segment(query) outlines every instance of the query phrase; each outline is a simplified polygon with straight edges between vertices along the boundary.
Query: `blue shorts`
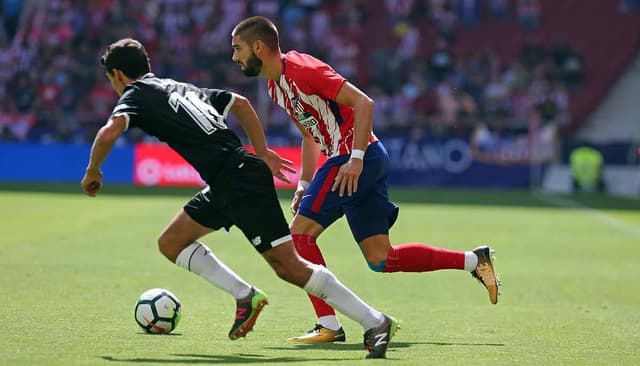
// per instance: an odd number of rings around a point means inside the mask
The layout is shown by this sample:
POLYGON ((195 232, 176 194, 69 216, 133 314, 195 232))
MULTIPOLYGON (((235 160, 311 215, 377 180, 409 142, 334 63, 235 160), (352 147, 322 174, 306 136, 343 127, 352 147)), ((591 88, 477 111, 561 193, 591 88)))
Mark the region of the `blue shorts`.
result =
POLYGON ((339 197, 339 189, 332 193, 331 188, 340 167, 350 159, 350 155, 344 155, 328 159, 317 172, 304 194, 298 209, 298 213, 315 221, 325 228, 344 215, 346 216, 354 238, 358 243, 371 236, 381 234, 387 234, 397 218, 399 210, 398 206, 389 201, 387 181, 389 155, 381 142, 376 142, 368 146, 364 159, 363 171, 359 178, 357 192, 350 197, 345 193, 343 197, 339 197))

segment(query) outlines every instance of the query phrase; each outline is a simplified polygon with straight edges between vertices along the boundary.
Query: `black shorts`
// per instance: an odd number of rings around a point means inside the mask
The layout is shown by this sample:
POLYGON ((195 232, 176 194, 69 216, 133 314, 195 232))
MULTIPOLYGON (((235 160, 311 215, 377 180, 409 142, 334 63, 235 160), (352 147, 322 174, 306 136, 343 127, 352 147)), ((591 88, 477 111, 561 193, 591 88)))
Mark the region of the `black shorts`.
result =
POLYGON ((291 234, 276 193, 271 172, 267 165, 260 158, 247 154, 236 154, 225 165, 212 184, 195 195, 184 207, 185 212, 194 220, 203 226, 216 230, 223 228, 228 229, 232 226, 237 226, 258 252, 262 253, 276 246, 291 240, 291 234))

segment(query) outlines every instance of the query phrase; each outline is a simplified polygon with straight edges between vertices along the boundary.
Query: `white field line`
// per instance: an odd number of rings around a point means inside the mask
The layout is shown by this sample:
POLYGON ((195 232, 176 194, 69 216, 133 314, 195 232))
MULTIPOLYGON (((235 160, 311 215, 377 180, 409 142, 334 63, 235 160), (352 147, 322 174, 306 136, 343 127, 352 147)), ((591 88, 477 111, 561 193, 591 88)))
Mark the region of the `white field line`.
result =
POLYGON ((570 209, 575 209, 593 218, 610 226, 635 236, 640 236, 640 227, 628 223, 606 214, 599 210, 591 208, 574 201, 557 196, 547 195, 535 191, 534 196, 542 201, 558 206, 570 209))

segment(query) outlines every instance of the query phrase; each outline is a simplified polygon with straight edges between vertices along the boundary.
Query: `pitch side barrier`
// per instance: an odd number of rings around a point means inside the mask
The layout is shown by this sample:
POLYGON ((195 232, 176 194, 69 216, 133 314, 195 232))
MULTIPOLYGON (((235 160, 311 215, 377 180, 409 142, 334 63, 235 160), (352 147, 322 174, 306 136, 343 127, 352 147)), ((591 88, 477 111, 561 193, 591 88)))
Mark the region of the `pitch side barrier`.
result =
MULTIPOLYGON (((60 183, 79 183, 82 178, 87 164, 91 146, 87 144, 42 144, 20 143, 0 143, 0 182, 14 182, 37 183, 41 182, 60 183)), ((133 147, 114 147, 113 151, 103 164, 103 171, 105 175, 105 183, 131 183, 133 179, 133 147)))
MULTIPOLYGON (((474 160, 467 140, 455 138, 439 139, 428 139, 416 142, 407 138, 394 137, 383 140, 390 154, 389 182, 394 185, 417 186, 451 186, 508 188, 527 187, 529 183, 529 167, 525 165, 515 165, 507 166, 474 160)), ((82 177, 90 151, 90 145, 0 143, 0 182, 60 182, 77 183, 82 177)), ((131 183, 143 186, 199 186, 203 184, 198 174, 179 156, 165 145, 158 143, 144 143, 133 146, 115 147, 103 166, 106 183, 131 183)), ((300 160, 299 146, 272 148, 284 157, 293 161, 298 172, 300 160)), ((295 184, 285 184, 276 180, 278 188, 294 188, 295 184)), ((298 176, 292 175, 290 180, 297 182, 298 176)))

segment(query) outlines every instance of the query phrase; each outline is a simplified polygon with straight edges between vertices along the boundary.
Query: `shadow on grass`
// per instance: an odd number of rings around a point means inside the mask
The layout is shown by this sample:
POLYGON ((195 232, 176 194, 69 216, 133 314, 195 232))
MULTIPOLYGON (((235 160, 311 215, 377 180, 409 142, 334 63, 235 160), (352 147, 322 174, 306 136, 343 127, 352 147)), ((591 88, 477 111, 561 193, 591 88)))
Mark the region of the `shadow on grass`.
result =
MULTIPOLYGON (((360 343, 340 343, 337 342, 333 343, 293 343, 294 349, 307 349, 330 350, 342 351, 347 350, 360 350, 364 351, 364 346, 360 343)), ((392 342, 388 351, 392 352, 396 349, 409 348, 415 345, 420 345, 425 344, 443 346, 479 346, 502 347, 506 345, 502 343, 474 343, 452 342, 396 342, 392 342)), ((267 349, 276 350, 291 350, 291 347, 267 347, 267 349)))
POLYGON ((298 363, 307 362, 330 361, 337 361, 340 359, 320 358, 290 357, 273 357, 257 354, 235 354, 215 355, 193 354, 172 354, 175 358, 170 357, 164 358, 118 358, 110 356, 102 356, 98 358, 106 361, 126 363, 149 363, 172 364, 257 364, 280 363, 298 363))
POLYGON ((454 342, 415 342, 415 344, 425 344, 443 346, 481 346, 498 347, 502 347, 507 346, 503 343, 474 343, 454 342))
MULTIPOLYGON (((298 357, 274 357, 258 354, 234 354, 216 355, 194 354, 172 354, 165 358, 120 358, 109 356, 101 356, 100 359, 111 362, 132 363, 190 364, 257 364, 280 363, 311 363, 321 361, 338 361, 345 360, 338 355, 334 358, 320 358, 298 357)), ((363 358, 366 353, 362 344, 358 343, 302 343, 287 347, 266 347, 266 350, 285 351, 313 349, 322 350, 345 351, 360 351, 363 358)), ((417 345, 454 346, 460 346, 505 347, 504 343, 477 343, 455 342, 394 342, 386 355, 393 359, 393 353, 399 349, 408 348, 417 345)))
MULTIPOLYGON (((391 200, 397 203, 421 203, 455 205, 521 206, 530 207, 558 208, 558 205, 538 198, 528 190, 488 189, 442 188, 427 187, 423 188, 392 187, 390 191, 391 200)), ((195 187, 184 188, 174 187, 140 187, 127 184, 111 184, 107 183, 100 194, 113 195, 162 196, 180 196, 187 200, 199 190, 195 187)), ((640 210, 640 199, 622 198, 599 194, 575 194, 556 196, 571 200, 592 208, 599 209, 640 210)), ((0 191, 33 192, 84 195, 80 188, 79 184, 61 183, 14 183, 0 182, 0 191)), ((293 193, 289 190, 278 190, 278 197, 283 200, 291 200, 293 193)))

